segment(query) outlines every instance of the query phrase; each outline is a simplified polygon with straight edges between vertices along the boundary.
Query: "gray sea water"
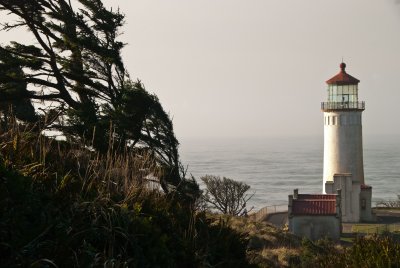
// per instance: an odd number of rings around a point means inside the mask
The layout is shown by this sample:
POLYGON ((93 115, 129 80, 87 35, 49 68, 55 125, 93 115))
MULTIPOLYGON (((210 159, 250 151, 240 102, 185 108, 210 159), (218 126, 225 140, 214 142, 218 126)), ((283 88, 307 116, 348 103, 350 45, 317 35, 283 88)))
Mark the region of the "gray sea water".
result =
MULTIPOLYGON (((208 174, 228 177, 246 183, 251 186, 250 191, 255 193, 248 206, 253 206, 257 209, 267 206, 276 205, 286 205, 288 197, 292 192, 294 188, 298 188, 300 193, 322 193, 323 153, 323 137, 288 137, 286 138, 231 138, 227 139, 217 138, 199 138, 181 139, 180 153, 183 163, 188 166, 188 173, 193 175, 200 183, 200 177, 208 174)), ((373 186, 373 202, 380 200, 396 199, 400 191, 400 137, 388 136, 384 137, 363 137, 365 183, 373 186)))

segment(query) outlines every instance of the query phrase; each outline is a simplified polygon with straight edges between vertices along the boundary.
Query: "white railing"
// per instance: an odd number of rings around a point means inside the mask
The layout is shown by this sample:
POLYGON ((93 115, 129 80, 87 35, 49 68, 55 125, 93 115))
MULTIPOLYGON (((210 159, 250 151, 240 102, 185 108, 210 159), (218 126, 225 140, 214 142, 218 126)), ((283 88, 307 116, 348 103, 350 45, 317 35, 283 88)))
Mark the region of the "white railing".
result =
POLYGON ((270 214, 282 212, 286 212, 288 209, 288 205, 287 203, 285 204, 269 205, 262 208, 255 213, 253 214, 256 220, 263 220, 266 216, 270 214))

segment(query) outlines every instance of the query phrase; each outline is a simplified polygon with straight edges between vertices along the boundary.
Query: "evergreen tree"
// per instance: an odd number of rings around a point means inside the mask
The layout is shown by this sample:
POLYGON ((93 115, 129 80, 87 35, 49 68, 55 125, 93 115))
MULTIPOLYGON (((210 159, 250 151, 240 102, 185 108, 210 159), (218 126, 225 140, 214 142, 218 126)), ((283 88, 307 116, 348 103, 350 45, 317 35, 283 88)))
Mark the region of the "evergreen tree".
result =
POLYGON ((178 142, 174 135, 172 122, 169 116, 163 109, 157 97, 147 92, 140 81, 131 82, 121 57, 121 50, 125 45, 118 40, 119 30, 124 23, 124 15, 117 11, 107 9, 100 0, 79 0, 72 2, 68 0, 0 0, 0 15, 10 14, 16 21, 3 24, 3 31, 10 31, 20 28, 26 29, 34 36, 35 44, 23 44, 15 42, 0 47, 0 108, 4 114, 11 105, 19 120, 32 122, 39 120, 48 129, 61 131, 69 140, 92 146, 100 152, 105 153, 112 147, 113 151, 121 151, 129 149, 148 150, 153 154, 165 171, 161 182, 164 190, 168 192, 171 185, 175 188, 181 185, 182 170, 179 161, 178 142), (32 102, 42 102, 39 115, 35 113, 32 102))

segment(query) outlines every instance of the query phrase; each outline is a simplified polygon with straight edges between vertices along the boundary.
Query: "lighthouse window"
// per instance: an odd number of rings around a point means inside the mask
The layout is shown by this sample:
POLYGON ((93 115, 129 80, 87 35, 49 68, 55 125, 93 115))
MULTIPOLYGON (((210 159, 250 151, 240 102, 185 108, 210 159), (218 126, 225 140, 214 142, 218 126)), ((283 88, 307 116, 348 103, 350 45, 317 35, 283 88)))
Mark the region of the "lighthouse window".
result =
POLYGON ((336 101, 337 91, 337 86, 335 85, 333 86, 332 87, 332 101, 336 102, 337 100, 336 101))
POLYGON ((343 88, 343 93, 341 94, 349 94, 349 86, 348 85, 344 85, 343 88))
POLYGON ((358 101, 358 89, 356 86, 354 89, 354 101, 358 101))
POLYGON ((333 116, 332 119, 332 125, 335 125, 336 123, 336 116, 333 116))
POLYGON ((349 87, 348 94, 349 94, 353 95, 354 93, 354 86, 353 85, 349 85, 349 87))
POLYGON ((341 95, 342 93, 342 86, 338 86, 337 89, 337 95, 341 95))

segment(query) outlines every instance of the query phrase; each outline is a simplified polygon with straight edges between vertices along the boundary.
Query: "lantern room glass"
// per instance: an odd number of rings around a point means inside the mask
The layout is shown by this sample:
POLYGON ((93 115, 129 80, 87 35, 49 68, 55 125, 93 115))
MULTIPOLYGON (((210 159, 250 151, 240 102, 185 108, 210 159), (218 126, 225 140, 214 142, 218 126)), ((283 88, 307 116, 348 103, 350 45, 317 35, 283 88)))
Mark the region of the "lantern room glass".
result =
POLYGON ((328 85, 328 102, 342 102, 346 103, 353 102, 358 102, 358 86, 356 85, 328 85))

